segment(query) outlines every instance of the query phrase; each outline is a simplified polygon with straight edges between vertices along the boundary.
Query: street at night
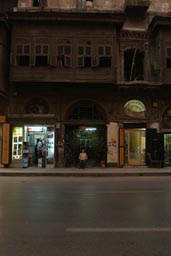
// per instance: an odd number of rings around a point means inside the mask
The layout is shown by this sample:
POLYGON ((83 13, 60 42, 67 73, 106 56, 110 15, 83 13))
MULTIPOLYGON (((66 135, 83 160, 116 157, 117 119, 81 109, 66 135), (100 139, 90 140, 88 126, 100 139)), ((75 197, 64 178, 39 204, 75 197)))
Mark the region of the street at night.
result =
POLYGON ((101 256, 170 256, 171 246, 171 177, 102 177, 98 178, 92 177, 22 177, 0 177, 0 255, 5 256, 79 256, 92 256, 96 255, 101 256))

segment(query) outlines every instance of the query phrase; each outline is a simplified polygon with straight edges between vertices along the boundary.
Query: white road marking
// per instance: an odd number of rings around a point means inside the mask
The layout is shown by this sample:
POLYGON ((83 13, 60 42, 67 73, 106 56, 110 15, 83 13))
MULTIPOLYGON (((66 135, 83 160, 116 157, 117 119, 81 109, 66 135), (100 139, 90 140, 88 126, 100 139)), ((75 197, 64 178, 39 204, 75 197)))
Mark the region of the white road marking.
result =
POLYGON ((149 228, 68 228, 67 227, 66 232, 79 233, 106 233, 110 232, 117 233, 122 232, 120 233, 131 232, 129 233, 138 232, 171 232, 171 227, 151 227, 149 228))
POLYGON ((116 191, 101 191, 98 193, 109 194, 124 194, 122 193, 126 194, 124 193, 131 194, 129 193, 133 194, 131 193, 137 193, 135 194, 140 193, 160 193, 163 191, 161 190, 131 190, 133 191, 129 190, 118 190, 116 191))

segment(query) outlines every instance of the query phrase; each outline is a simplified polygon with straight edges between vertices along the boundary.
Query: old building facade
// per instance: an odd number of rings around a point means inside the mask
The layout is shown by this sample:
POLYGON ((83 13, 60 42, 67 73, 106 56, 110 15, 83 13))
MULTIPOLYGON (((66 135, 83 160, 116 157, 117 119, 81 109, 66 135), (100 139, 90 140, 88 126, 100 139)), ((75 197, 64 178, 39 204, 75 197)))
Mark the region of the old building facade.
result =
POLYGON ((138 1, 128 0, 112 0, 108 1, 96 0, 19 0, 1 2, 0 39, 0 86, 1 108, 0 119, 1 157, 0 161, 2 165, 23 166, 23 150, 26 143, 29 147, 29 166, 35 165, 35 147, 37 139, 41 139, 46 151, 46 163, 55 167, 68 166, 77 166, 79 150, 84 147, 89 155, 88 165, 92 167, 105 163, 106 166, 136 166, 149 164, 148 154, 162 161, 162 166, 170 165, 171 145, 171 106, 170 102, 171 68, 171 38, 169 13, 171 9, 171 5, 167 1, 161 5, 161 1, 155 0, 142 0, 138 1))

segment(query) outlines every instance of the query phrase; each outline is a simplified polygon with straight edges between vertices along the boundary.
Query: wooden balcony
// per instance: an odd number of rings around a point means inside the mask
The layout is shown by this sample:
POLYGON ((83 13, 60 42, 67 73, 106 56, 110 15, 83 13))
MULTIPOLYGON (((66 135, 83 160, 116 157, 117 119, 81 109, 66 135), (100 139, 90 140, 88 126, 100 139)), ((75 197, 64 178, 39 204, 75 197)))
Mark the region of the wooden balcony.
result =
POLYGON ((81 82, 79 83, 84 82, 90 83, 88 82, 101 83, 110 83, 114 81, 116 81, 116 72, 111 68, 98 67, 90 68, 66 68, 68 67, 60 68, 50 66, 46 67, 17 67, 13 66, 10 70, 10 82, 81 82))

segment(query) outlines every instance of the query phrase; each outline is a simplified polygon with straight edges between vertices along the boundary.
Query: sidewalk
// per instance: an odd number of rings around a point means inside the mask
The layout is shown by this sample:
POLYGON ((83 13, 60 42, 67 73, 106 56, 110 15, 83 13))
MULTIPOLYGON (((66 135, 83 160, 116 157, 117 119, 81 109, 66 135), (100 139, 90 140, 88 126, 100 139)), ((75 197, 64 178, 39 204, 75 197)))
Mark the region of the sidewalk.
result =
POLYGON ((23 168, 19 167, 15 168, 14 167, 4 168, 0 168, 0 176, 57 176, 62 177, 66 176, 75 177, 104 177, 125 176, 153 176, 155 175, 160 176, 171 175, 171 167, 157 168, 149 168, 145 166, 138 166, 136 167, 128 167, 118 168, 112 167, 108 168, 95 167, 91 168, 81 169, 75 167, 67 168, 56 168, 52 167, 44 168, 33 167, 23 168))

